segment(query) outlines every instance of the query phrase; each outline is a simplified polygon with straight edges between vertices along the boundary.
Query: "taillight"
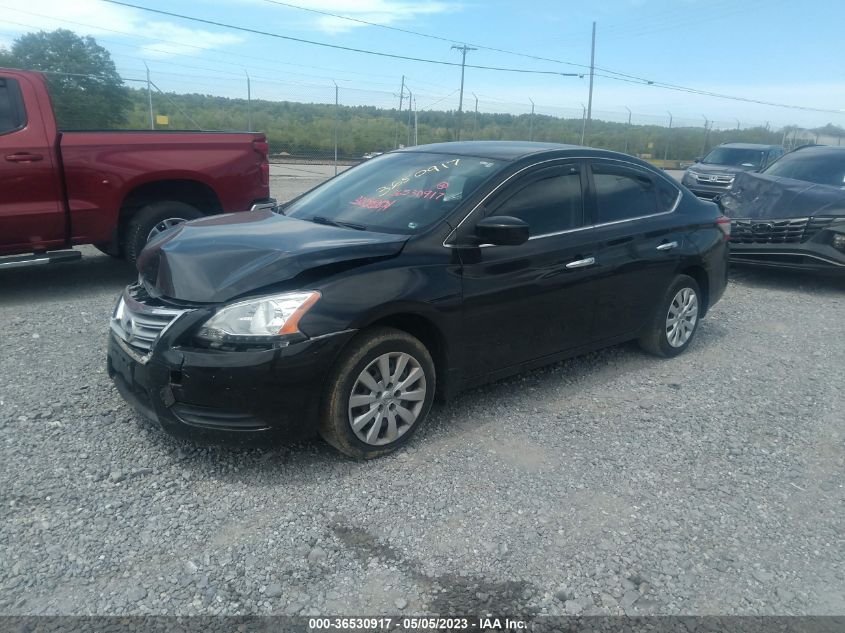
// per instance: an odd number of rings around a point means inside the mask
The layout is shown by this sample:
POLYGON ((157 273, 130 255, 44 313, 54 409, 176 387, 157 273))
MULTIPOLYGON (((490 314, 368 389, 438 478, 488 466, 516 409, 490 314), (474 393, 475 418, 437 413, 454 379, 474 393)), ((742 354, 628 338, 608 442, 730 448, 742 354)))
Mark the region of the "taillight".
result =
POLYGON ((731 220, 728 216, 720 215, 716 221, 717 227, 723 232, 724 236, 724 240, 727 241, 730 239, 731 229, 731 220))
POLYGON ((254 149, 266 159, 268 155, 269 151, 269 144, 265 141, 259 141, 255 140, 257 141, 253 141, 253 145, 254 149))
POLYGON ((269 185, 269 162, 268 158, 269 150, 269 144, 265 141, 253 141, 253 148, 260 156, 260 162, 261 184, 266 186, 269 185))

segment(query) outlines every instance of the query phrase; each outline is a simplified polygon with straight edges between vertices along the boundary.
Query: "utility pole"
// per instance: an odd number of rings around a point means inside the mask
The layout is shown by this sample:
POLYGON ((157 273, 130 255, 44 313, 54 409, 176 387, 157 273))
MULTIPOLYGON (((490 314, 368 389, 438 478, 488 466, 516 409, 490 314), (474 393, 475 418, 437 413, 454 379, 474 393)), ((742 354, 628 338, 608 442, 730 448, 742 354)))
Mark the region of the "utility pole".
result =
POLYGON ((475 99, 475 103, 473 123, 473 140, 476 140, 477 130, 478 106, 478 98, 475 93, 471 93, 475 99))
POLYGON ((144 60, 144 64, 146 69, 146 76, 148 96, 149 109, 150 121, 150 129, 155 130, 154 119, 152 101, 150 71, 148 67, 146 62, 144 60))
POLYGON ((339 114, 339 89, 337 83, 333 80, 332 80, 335 87, 335 100, 334 123, 334 171, 335 177, 338 173, 338 136, 339 114))
POLYGON ((461 75, 460 93, 457 123, 457 129, 456 140, 461 141, 462 121, 462 108, 464 88, 465 64, 466 56, 467 52, 477 50, 476 48, 469 47, 465 44, 462 46, 453 45, 451 48, 454 50, 459 50, 462 52, 461 75))
POLYGON ((248 113, 248 131, 251 132, 252 130, 252 122, 251 99, 251 82, 250 77, 247 70, 244 69, 247 81, 248 113))
POLYGON ((409 97, 408 100, 409 107, 408 112, 408 117, 407 140, 407 146, 411 146, 411 129, 412 109, 411 105, 414 98, 412 91, 408 88, 409 97))
POLYGON ((741 123, 740 120, 735 118, 735 120, 737 123, 737 131, 739 131, 741 127, 741 123))
POLYGON ((582 108, 582 127, 580 145, 584 145, 586 126, 587 109, 582 102, 581 104, 582 108))
POLYGON ((530 97, 529 100, 531 103, 531 113, 529 123, 529 141, 533 141, 533 133, 534 117, 535 105, 532 99, 530 97))
POLYGON ((414 146, 418 145, 418 115, 416 98, 414 98, 413 106, 414 110, 414 146))
POLYGON ((403 104, 404 95, 405 87, 405 78, 403 74, 402 79, 399 98, 400 97, 398 118, 396 126, 395 139, 394 146, 398 149, 399 128, 401 120, 401 116, 403 104))
POLYGON ((704 115, 702 115, 705 121, 705 129, 704 142, 701 155, 702 159, 706 153, 707 145, 709 134, 709 128, 710 122, 708 118, 704 115))
POLYGON ((673 116, 671 112, 667 111, 669 115, 669 121, 668 136, 666 145, 664 149, 664 163, 667 159, 669 146, 671 142, 671 133, 673 121, 673 116))
POLYGON ((414 112, 414 146, 418 145, 418 115, 415 97, 413 102, 414 112))
POLYGON ((624 153, 628 153, 628 143, 631 124, 631 120, 632 114, 631 110, 626 106, 624 106, 628 112, 627 129, 626 127, 625 140, 624 153))
MULTIPOLYGON (((589 88, 588 101, 588 105, 586 117, 586 121, 591 121, 591 113, 593 93, 594 72, 595 66, 594 64, 595 60, 595 49, 596 27, 596 23, 595 20, 592 24, 592 37, 591 50, 590 73, 589 88)), ((581 144, 583 145, 584 141, 582 133, 582 139, 581 144)))

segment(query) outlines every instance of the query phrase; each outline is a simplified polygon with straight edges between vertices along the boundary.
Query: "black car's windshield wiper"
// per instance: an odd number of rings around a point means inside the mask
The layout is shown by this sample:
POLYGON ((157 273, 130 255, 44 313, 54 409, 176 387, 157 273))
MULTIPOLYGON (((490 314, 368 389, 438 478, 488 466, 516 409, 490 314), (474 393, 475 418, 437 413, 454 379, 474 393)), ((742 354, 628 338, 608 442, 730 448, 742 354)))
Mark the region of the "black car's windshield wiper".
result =
POLYGON ((359 224, 333 220, 322 216, 314 216, 310 219, 313 222, 326 225, 349 228, 356 230, 363 231, 367 230, 366 226, 359 224))

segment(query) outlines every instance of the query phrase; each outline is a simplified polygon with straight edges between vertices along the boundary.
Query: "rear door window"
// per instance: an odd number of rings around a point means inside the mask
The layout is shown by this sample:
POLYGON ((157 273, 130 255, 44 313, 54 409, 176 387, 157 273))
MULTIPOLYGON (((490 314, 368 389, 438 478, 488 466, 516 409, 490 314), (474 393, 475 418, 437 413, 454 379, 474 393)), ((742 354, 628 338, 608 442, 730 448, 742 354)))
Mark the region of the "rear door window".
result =
POLYGON ((656 178, 644 171, 635 168, 594 162, 592 169, 596 202, 596 224, 613 222, 651 215, 669 210, 675 201, 668 189, 659 193, 656 178))
POLYGON ((24 127, 26 120, 24 107, 19 84, 15 78, 0 77, 0 134, 4 134, 9 133, 24 127))

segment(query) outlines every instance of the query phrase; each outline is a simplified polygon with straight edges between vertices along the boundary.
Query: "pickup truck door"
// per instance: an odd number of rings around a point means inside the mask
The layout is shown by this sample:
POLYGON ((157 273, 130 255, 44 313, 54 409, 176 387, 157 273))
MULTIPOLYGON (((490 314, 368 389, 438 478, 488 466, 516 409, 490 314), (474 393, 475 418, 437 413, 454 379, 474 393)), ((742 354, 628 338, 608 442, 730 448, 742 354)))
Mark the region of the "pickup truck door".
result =
POLYGON ((40 104, 35 86, 23 76, 0 72, 0 254, 27 251, 40 251, 63 245, 65 241, 65 216, 57 165, 54 158, 55 131, 49 102, 44 95, 40 104), (51 118, 47 126, 42 115, 42 108, 47 108, 51 118))

